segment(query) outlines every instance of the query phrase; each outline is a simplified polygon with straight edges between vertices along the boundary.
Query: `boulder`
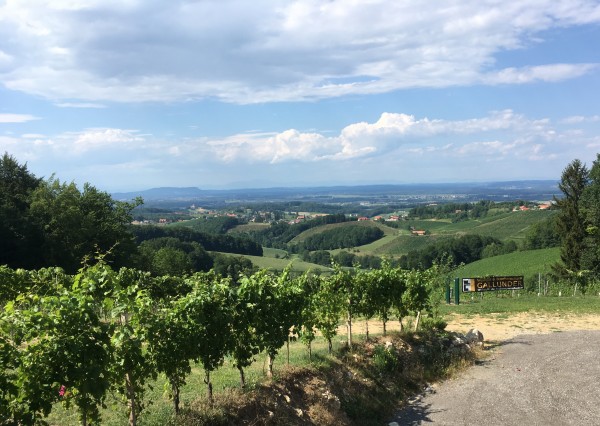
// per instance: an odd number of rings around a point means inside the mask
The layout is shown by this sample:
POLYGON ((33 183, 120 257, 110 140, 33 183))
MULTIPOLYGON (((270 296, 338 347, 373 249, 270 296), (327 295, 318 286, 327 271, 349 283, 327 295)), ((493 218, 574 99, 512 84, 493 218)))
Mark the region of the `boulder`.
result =
POLYGON ((455 336, 453 342, 452 341, 452 346, 461 346, 468 343, 465 337, 465 336, 459 334, 455 336))
POLYGON ((466 334, 465 339, 468 344, 475 345, 483 345, 484 339, 484 337, 482 333, 477 329, 472 329, 466 334))

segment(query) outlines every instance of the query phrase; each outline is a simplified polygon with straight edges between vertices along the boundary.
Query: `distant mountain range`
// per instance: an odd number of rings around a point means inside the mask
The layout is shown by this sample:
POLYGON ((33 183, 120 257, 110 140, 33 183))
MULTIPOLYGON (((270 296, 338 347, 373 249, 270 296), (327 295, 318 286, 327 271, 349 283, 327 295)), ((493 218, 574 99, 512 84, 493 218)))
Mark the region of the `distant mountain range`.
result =
POLYGON ((549 200, 555 195, 561 195, 555 180, 533 180, 529 181, 517 181, 470 183, 402 184, 351 186, 314 187, 287 187, 216 190, 205 190, 195 187, 164 187, 132 192, 112 193, 114 200, 131 200, 137 197, 142 197, 146 204, 175 203, 188 203, 187 204, 283 201, 346 202, 396 202, 421 200, 426 201, 450 201, 454 199, 458 201, 495 200, 549 200))

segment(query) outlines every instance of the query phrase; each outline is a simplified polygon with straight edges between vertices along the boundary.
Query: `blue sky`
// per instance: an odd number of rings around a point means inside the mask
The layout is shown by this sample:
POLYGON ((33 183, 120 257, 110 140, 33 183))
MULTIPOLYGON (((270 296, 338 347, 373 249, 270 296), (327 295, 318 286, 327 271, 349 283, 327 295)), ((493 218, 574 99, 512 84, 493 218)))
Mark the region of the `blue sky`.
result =
POLYGON ((89 182, 106 191, 135 190, 161 186, 196 186, 202 188, 229 188, 388 183, 447 182, 537 179, 558 179, 565 166, 576 157, 590 165, 600 148, 600 0, 487 1, 483 0, 429 2, 369 0, 278 0, 0 0, 0 152, 8 152, 39 176, 55 176, 64 181, 89 182))

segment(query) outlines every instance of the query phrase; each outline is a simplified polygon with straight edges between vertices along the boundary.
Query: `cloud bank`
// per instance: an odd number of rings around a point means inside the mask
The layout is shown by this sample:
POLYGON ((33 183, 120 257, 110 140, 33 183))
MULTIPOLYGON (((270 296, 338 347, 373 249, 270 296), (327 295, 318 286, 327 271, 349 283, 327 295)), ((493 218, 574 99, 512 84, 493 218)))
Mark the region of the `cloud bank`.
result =
POLYGON ((596 63, 534 63, 504 68, 495 61, 500 52, 527 48, 542 42, 540 34, 547 29, 600 23, 600 4, 594 0, 539 0, 534 2, 485 0, 469 0, 425 5, 422 1, 288 0, 274 3, 269 0, 170 0, 156 1, 134 0, 6 0, 0 4, 0 80, 7 88, 55 100, 64 106, 95 107, 102 102, 176 102, 206 98, 241 104, 261 102, 311 100, 354 94, 382 93, 408 88, 511 84, 561 81, 597 71, 596 63))
POLYGON ((464 120, 453 120, 419 117, 403 113, 384 112, 377 121, 352 123, 334 135, 290 129, 280 132, 255 132, 235 134, 220 139, 179 137, 163 138, 137 130, 113 128, 92 128, 52 135, 31 134, 0 136, 0 146, 22 161, 26 161, 37 174, 48 176, 59 169, 62 178, 110 185, 111 189, 147 188, 154 186, 202 186, 221 187, 299 185, 337 183, 355 184, 369 182, 436 182, 443 176, 444 181, 477 181, 555 178, 560 170, 573 158, 594 158, 600 143, 597 116, 576 116, 554 121, 546 118, 534 119, 510 110, 503 110, 464 120))

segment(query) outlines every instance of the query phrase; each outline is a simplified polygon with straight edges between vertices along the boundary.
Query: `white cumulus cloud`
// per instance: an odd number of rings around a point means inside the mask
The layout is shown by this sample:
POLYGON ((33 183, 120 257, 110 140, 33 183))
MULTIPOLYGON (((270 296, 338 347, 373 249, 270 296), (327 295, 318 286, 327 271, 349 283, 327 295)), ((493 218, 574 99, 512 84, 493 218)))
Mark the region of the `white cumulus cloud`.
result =
POLYGON ((496 66, 496 54, 541 43, 544 30, 600 23, 600 6, 596 0, 552 0, 520 1, 474 0, 426 4, 421 1, 289 0, 274 2, 267 0, 243 0, 203 1, 192 0, 122 1, 74 0, 6 0, 0 4, 0 80, 7 88, 79 105, 92 105, 103 102, 183 101, 201 98, 211 98, 238 103, 309 100, 352 94, 382 93, 405 88, 438 87, 478 84, 513 84, 535 82, 555 82, 597 71, 596 63, 533 63, 517 66, 496 66))
POLYGON ((275 134, 240 134, 217 140, 210 140, 206 142, 218 159, 227 162, 264 162, 273 163, 299 161, 308 162, 329 160, 339 161, 365 157, 379 157, 403 150, 414 153, 444 152, 448 155, 459 156, 475 155, 484 156, 510 155, 514 156, 529 152, 521 150, 520 146, 528 146, 537 141, 546 142, 556 136, 548 119, 531 119, 510 110, 491 112, 488 116, 463 120, 447 120, 423 118, 419 119, 411 115, 400 113, 383 113, 375 123, 361 122, 348 125, 336 136, 328 136, 314 132, 304 133, 294 129, 275 134), (490 134, 503 136, 503 140, 481 141, 485 136, 490 134), (448 144, 449 138, 456 141, 448 144))

